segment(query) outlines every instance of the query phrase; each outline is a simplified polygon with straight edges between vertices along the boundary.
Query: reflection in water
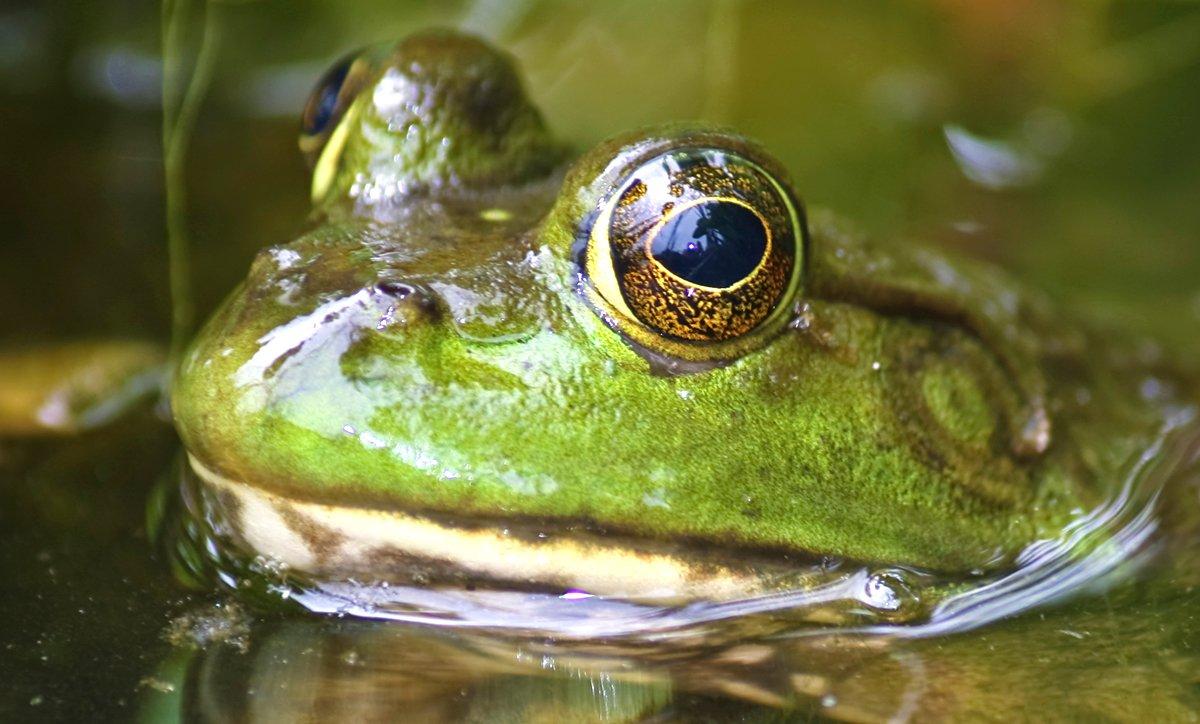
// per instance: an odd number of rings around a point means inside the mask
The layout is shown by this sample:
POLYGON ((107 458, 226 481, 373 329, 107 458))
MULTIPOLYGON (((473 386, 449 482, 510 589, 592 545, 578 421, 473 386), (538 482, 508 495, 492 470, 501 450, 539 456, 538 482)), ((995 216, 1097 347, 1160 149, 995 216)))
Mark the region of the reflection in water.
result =
POLYGON ((166 660, 142 695, 142 706, 157 719, 182 718, 189 721, 260 721, 393 720, 398 716, 415 721, 617 721, 776 720, 817 716, 843 721, 902 721, 932 718, 1022 717, 1134 719, 1137 714, 1159 720, 1182 720, 1200 704, 1195 684, 1200 668, 1189 648, 1196 627, 1183 624, 1192 599, 1127 591, 1107 601, 1093 601, 995 625, 985 634, 933 639, 905 639, 832 633, 798 639, 715 642, 555 642, 347 619, 304 619, 259 623, 246 650, 220 643, 166 660))
POLYGON ((639 719, 662 708, 671 698, 671 682, 665 675, 634 671, 617 661, 576 662, 534 652, 504 642, 440 637, 407 627, 345 623, 328 626, 312 621, 299 621, 268 627, 244 656, 231 647, 212 647, 195 659, 186 673, 181 704, 188 717, 206 721, 322 720, 357 721, 386 720, 401 712, 411 721, 624 721, 639 719))

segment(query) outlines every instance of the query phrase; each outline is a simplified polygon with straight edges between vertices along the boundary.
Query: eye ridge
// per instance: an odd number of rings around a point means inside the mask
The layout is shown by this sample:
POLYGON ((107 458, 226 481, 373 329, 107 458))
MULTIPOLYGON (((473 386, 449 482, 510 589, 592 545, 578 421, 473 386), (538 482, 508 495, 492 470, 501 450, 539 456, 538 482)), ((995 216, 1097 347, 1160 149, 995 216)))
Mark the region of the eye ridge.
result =
MULTIPOLYGON (((745 285, 757 276, 768 262, 773 251, 774 237, 770 224, 760 211, 744 200, 730 196, 705 196, 679 204, 673 205, 647 233, 643 245, 643 251, 651 264, 679 283, 698 290, 713 292, 732 292, 745 285), (674 271, 659 259, 654 252, 654 246, 665 228, 682 214, 689 210, 702 205, 730 203, 750 212, 758 222, 763 233, 764 239, 763 247, 753 267, 742 275, 733 283, 723 286, 707 285, 688 278, 674 271)), ((711 255, 700 264, 706 263, 715 257, 711 255)))

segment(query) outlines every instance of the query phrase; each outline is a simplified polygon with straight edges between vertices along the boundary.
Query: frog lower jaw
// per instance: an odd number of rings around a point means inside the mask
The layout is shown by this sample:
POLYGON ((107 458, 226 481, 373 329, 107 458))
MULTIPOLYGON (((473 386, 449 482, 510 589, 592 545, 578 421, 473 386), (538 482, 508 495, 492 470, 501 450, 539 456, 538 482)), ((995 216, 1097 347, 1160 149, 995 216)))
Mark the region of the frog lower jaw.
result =
POLYGON ((807 566, 776 561, 738 560, 733 556, 690 551, 683 547, 651 541, 563 531, 543 537, 514 537, 506 530, 475 525, 459 526, 404 511, 322 503, 284 495, 222 476, 189 454, 189 464, 205 493, 205 504, 211 506, 246 552, 270 558, 293 570, 323 578, 349 578, 377 580, 412 580, 414 571, 436 571, 435 578, 468 583, 481 582, 525 588, 580 590, 592 594, 642 601, 733 600, 787 588, 804 588, 818 583, 819 574, 807 566))

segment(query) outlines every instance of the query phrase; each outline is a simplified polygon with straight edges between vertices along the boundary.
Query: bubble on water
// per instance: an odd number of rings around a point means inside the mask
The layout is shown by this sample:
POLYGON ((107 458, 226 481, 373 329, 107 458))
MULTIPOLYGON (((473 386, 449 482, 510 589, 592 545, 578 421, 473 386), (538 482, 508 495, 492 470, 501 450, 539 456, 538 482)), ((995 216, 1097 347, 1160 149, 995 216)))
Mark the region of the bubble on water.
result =
POLYGON ((865 582, 861 595, 862 602, 879 611, 896 612, 916 601, 917 597, 905 571, 898 569, 885 569, 871 574, 865 582))
POLYGON ((164 639, 176 646, 188 646, 202 649, 213 643, 223 643, 243 652, 248 650, 251 617, 241 605, 235 602, 219 602, 213 605, 198 607, 173 619, 163 633, 164 639))

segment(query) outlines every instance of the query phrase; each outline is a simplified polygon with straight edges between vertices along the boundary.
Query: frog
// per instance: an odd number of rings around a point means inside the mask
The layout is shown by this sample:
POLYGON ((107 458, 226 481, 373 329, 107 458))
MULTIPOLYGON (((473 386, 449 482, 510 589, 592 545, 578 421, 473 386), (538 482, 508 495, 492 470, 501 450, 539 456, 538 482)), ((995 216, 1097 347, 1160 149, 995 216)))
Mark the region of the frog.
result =
POLYGON ((879 611, 894 607, 907 585, 932 576, 964 586, 1019 568, 1037 547, 1062 539, 1064 555, 1081 555, 1078 531, 1102 513, 1125 512, 1153 496, 1129 494, 1148 450, 1194 450, 1195 387, 1137 345, 1085 327, 1042 295, 992 265, 915 241, 873 239, 830 212, 808 209, 784 165, 760 144, 728 128, 680 122, 620 133, 581 153, 557 138, 528 95, 514 58, 483 40, 451 31, 429 31, 346 56, 321 77, 303 112, 300 149, 310 163, 312 214, 298 239, 266 248, 179 359, 169 396, 197 516, 215 522, 232 549, 315 579, 396 582, 659 602, 732 601, 790 591, 876 590, 889 580, 879 611))

